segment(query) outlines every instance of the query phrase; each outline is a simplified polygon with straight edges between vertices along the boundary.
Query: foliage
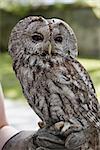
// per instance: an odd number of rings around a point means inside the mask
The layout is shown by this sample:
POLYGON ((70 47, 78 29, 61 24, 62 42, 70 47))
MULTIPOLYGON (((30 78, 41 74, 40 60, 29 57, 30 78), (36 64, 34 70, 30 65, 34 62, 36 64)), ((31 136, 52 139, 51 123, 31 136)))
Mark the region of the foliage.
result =
POLYGON ((18 15, 19 14, 21 16, 26 15, 24 14, 28 14, 27 13, 30 9, 31 5, 29 3, 26 5, 22 5, 20 2, 20 0, 0 0, 0 9, 1 9, 5 10, 9 12, 13 12, 13 13, 18 15))
POLYGON ((79 4, 88 6, 92 7, 94 13, 100 20, 100 0, 76 0, 76 3, 79 4))
MULTIPOLYGON (((0 54, 0 80, 3 86, 4 91, 5 95, 7 98, 16 99, 24 99, 20 85, 17 79, 16 78, 14 73, 12 69, 12 64, 11 66, 12 62, 10 56, 6 53, 2 54, 0 54)), ((99 60, 93 59, 81 59, 83 58, 79 59, 79 60, 85 67, 88 71, 94 83, 97 93, 98 98, 100 99, 100 64, 99 60)))
MULTIPOLYGON (((64 9, 66 3, 67 5, 68 1, 62 0, 56 0, 49 2, 51 1, 39 0, 34 1, 36 0, 0 0, 0 9, 6 9, 4 10, 12 12, 14 13, 24 15, 22 14, 27 14, 27 13, 31 7, 31 10, 33 6, 34 8, 36 7, 50 5, 54 5, 56 7, 60 9, 62 8, 64 9)), ((84 7, 88 6, 93 8, 93 11, 98 18, 100 18, 100 1, 98 0, 73 0, 72 2, 73 6, 77 6, 84 7)))

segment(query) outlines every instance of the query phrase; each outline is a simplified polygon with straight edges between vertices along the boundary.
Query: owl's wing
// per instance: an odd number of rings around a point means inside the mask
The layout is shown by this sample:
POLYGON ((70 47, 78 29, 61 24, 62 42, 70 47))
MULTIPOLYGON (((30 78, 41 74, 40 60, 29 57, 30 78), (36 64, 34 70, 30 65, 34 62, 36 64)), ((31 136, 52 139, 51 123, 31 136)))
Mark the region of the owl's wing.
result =
POLYGON ((96 97, 96 92, 92 81, 87 71, 86 70, 77 60, 73 59, 72 58, 73 62, 72 63, 74 67, 82 78, 87 87, 90 92, 92 92, 96 97))
POLYGON ((75 91, 78 98, 77 99, 80 105, 79 108, 80 106, 79 110, 82 115, 87 120, 92 123, 92 125, 99 129, 100 131, 100 106, 98 100, 97 101, 95 90, 92 82, 89 75, 83 66, 76 60, 72 58, 69 58, 66 62, 65 64, 67 69, 71 70, 70 71, 71 77, 72 80, 71 80, 73 87, 77 87, 73 89, 75 94, 75 91))

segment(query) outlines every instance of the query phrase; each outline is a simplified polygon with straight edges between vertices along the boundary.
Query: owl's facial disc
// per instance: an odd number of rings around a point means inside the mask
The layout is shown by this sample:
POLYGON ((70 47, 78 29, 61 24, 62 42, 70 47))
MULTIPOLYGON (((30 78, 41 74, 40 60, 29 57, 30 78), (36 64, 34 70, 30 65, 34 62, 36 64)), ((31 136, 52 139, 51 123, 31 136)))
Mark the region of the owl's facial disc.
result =
POLYGON ((22 40, 23 42, 23 44, 28 53, 32 54, 33 55, 42 55, 43 52, 44 54, 44 49, 48 49, 49 45, 47 44, 49 40, 50 36, 49 28, 48 26, 48 22, 46 21, 41 22, 39 21, 35 21, 37 22, 33 22, 25 29, 22 40))
POLYGON ((15 58, 16 54, 20 55, 20 53, 32 56, 30 55, 37 55, 43 57, 54 57, 60 55, 62 58, 62 56, 66 56, 68 54, 69 56, 76 57, 77 55, 77 45, 76 38, 73 31, 69 26, 68 24, 63 21, 59 19, 49 19, 49 20, 42 17, 32 16, 31 16, 20 21, 14 28, 11 34, 11 36, 9 42, 9 51, 12 57, 15 58), (20 45, 20 49, 19 47, 20 45))
POLYGON ((65 55, 69 56, 76 57, 78 52, 77 49, 77 42, 76 37, 73 31, 69 25, 63 21, 62 20, 53 18, 54 19, 49 19, 47 20, 49 24, 49 28, 51 29, 51 37, 53 44, 55 52, 61 55, 62 56, 67 56, 65 55))
POLYGON ((25 48, 26 51, 27 49, 28 54, 37 55, 44 57, 56 56, 57 55, 65 54, 63 50, 64 49, 63 44, 64 46, 64 38, 63 34, 60 30, 60 28, 58 24, 52 24, 47 21, 43 20, 42 21, 38 20, 40 21, 31 22, 28 26, 24 31, 24 34, 22 38, 22 41, 25 48))

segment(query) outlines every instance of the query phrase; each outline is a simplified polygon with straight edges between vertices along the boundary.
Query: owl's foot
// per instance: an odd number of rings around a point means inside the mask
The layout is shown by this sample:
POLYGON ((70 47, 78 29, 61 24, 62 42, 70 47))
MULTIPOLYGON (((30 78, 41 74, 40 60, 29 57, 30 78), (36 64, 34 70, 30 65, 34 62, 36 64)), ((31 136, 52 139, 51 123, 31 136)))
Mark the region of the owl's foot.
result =
POLYGON ((73 125, 67 122, 61 121, 56 123, 55 124, 55 129, 61 131, 61 135, 62 133, 65 137, 66 136, 74 132, 77 132, 81 130, 83 128, 77 125, 74 125, 73 123, 73 125))
POLYGON ((61 121, 56 123, 55 124, 55 129, 60 131, 61 130, 63 129, 65 122, 61 121))
POLYGON ((73 150, 71 149, 76 150, 77 150, 84 144, 86 140, 86 136, 85 135, 84 130, 82 130, 82 127, 75 125, 71 125, 70 123, 61 121, 61 122, 56 123, 55 125, 55 129, 60 131, 62 136, 65 138, 65 147, 69 150, 73 150))
POLYGON ((46 126, 45 122, 41 121, 39 122, 38 123, 38 124, 41 129, 45 127, 46 127, 46 126))
POLYGON ((81 148, 82 146, 86 141, 86 137, 83 130, 80 130, 82 131, 72 133, 66 138, 65 143, 65 147, 69 150, 77 150, 81 148))

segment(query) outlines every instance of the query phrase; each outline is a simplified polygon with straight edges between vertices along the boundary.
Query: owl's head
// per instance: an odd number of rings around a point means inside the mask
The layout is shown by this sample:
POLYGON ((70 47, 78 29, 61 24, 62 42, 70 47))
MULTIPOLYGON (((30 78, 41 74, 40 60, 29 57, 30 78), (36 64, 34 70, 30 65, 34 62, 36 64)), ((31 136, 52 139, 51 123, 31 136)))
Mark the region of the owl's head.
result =
POLYGON ((12 31, 11 36, 9 42, 9 51, 14 60, 17 54, 17 56, 21 56, 19 55, 22 54, 39 55, 44 57, 47 55, 55 56, 56 55, 66 56, 70 56, 74 58, 77 56, 77 41, 74 33, 70 26, 62 20, 53 18, 54 19, 44 19, 43 17, 31 16, 32 17, 28 17, 18 22, 17 24, 12 31))

